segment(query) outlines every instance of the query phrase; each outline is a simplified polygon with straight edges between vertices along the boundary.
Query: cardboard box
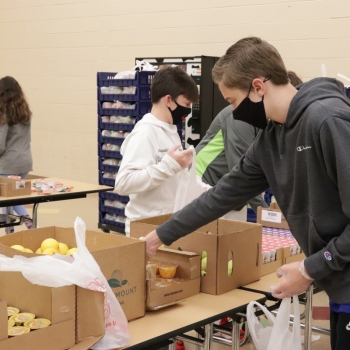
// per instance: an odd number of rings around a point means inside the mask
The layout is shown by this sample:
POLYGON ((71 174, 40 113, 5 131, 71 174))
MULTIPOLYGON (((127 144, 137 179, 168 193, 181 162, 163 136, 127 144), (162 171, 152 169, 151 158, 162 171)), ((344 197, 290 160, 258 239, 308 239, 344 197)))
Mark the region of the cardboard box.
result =
POLYGON ((292 262, 304 260, 306 257, 304 253, 302 252, 298 254, 292 255, 291 256, 291 252, 290 247, 281 248, 283 249, 283 265, 286 264, 292 263, 292 262))
POLYGON ((199 293, 200 289, 200 256, 195 253, 164 248, 160 248, 152 259, 161 262, 167 262, 177 264, 176 278, 185 279, 180 283, 175 283, 161 288, 156 286, 156 265, 147 265, 147 291, 146 308, 149 310, 157 310, 181 301, 191 296, 199 293))
POLYGON ((25 180, 12 179, 10 178, 0 177, 0 196, 5 197, 21 196, 26 195, 30 195, 31 193, 31 181, 25 180))
MULTIPOLYGON (((86 230, 86 245, 98 264, 117 298, 128 320, 136 319, 145 315, 145 242, 136 239, 114 234, 110 234, 86 230)), ((75 234, 73 228, 52 227, 48 227, 18 232, 13 234, 0 237, 0 253, 10 257, 20 254, 26 256, 31 256, 36 255, 20 252, 9 247, 15 244, 19 244, 34 251, 40 246, 42 241, 47 238, 55 238, 57 241, 66 243, 70 247, 76 247, 75 234)))
POLYGON ((261 266, 261 274, 260 272, 261 277, 271 273, 273 273, 277 271, 277 269, 283 265, 283 249, 281 248, 277 249, 276 250, 276 260, 272 262, 266 263, 264 265, 263 260, 263 256, 261 257, 262 261, 261 266))
MULTIPOLYGON (((195 252, 201 255, 204 250, 207 254, 207 271, 206 275, 201 277, 201 292, 217 295, 221 294, 250 283, 260 279, 262 229, 261 225, 247 222, 219 219, 200 228, 194 232, 180 239, 172 244, 171 248, 176 249, 180 248, 185 251, 195 252), (232 275, 228 276, 228 264, 231 259, 233 260, 233 270, 232 275)), ((145 235, 155 229, 170 218, 171 215, 164 215, 131 222, 131 236, 136 237, 146 236, 145 235)))
POLYGON ((28 174, 26 178, 27 180, 31 180, 40 179, 47 178, 47 176, 43 176, 32 174, 28 174))
POLYGON ((277 203, 275 202, 276 203, 271 203, 270 208, 266 208, 258 207, 257 220, 257 222, 264 226, 271 227, 273 227, 285 229, 289 229, 289 226, 279 207, 277 203))
POLYGON ((73 285, 57 288, 50 288, 32 284, 18 272, 0 272, 0 349, 13 350, 23 349, 30 350, 44 349, 49 350, 56 350, 69 349, 84 350, 88 349, 102 337, 105 331, 104 312, 104 293, 77 288, 73 285), (15 337, 8 337, 7 312, 7 306, 13 306, 19 308, 23 312, 32 312, 38 317, 50 319, 52 323, 50 327, 32 331, 30 333, 15 337), (86 317, 87 309, 89 317, 86 317))

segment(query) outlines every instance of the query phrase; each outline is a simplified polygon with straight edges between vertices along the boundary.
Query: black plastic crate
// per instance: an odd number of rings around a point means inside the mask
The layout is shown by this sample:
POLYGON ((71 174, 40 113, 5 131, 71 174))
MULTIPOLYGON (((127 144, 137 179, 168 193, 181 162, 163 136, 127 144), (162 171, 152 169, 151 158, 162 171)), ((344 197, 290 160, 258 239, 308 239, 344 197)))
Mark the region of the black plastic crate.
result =
POLYGON ((125 216, 125 212, 124 209, 120 209, 110 206, 108 206, 104 205, 104 199, 100 199, 99 208, 99 209, 101 212, 110 213, 122 216, 125 216))
POLYGON ((97 106, 97 111, 99 116, 103 116, 104 115, 108 116, 112 115, 129 116, 138 116, 136 115, 141 114, 137 112, 141 109, 145 110, 145 106, 141 107, 139 105, 140 102, 136 102, 135 105, 135 109, 127 109, 107 108, 102 108, 102 103, 98 101, 97 106))
POLYGON ((150 92, 150 86, 138 86, 140 87, 136 87, 136 89, 135 94, 106 94, 101 92, 101 88, 99 86, 97 89, 97 97, 98 101, 116 101, 118 100, 124 102, 131 102, 141 100, 149 100, 151 99, 150 92))
MULTIPOLYGON (((99 129, 114 130, 126 131, 130 131, 134 128, 135 124, 126 124, 120 123, 106 122, 102 122, 101 116, 99 116, 98 123, 98 127, 99 129)), ((135 117, 135 121, 136 123, 136 119, 135 117)))
POLYGON ((122 157, 121 153, 119 151, 103 150, 102 148, 102 144, 98 144, 98 156, 101 157, 112 158, 121 159, 122 157))
POLYGON ((108 191, 104 192, 100 192, 99 194, 100 198, 107 199, 116 200, 126 203, 130 201, 129 196, 121 196, 114 192, 108 191))
POLYGON ((99 171, 99 184, 102 185, 114 187, 115 185, 115 179, 111 178, 104 178, 103 176, 103 172, 101 171, 99 171))
POLYGON ((114 226, 118 227, 125 228, 125 224, 124 223, 120 223, 112 220, 109 220, 104 218, 105 213, 101 212, 100 213, 100 223, 107 224, 107 225, 114 226))
POLYGON ((103 164, 103 158, 99 158, 99 165, 98 169, 101 171, 108 172, 118 172, 120 167, 121 166, 116 166, 103 164))
POLYGON ((103 143, 113 144, 117 145, 121 145, 125 139, 126 138, 120 138, 108 136, 102 136, 101 133, 103 131, 98 129, 98 142, 103 143))
POLYGON ((133 86, 150 85, 154 76, 156 72, 154 71, 143 71, 135 73, 135 79, 114 79, 116 72, 97 72, 97 87, 108 86, 133 86))

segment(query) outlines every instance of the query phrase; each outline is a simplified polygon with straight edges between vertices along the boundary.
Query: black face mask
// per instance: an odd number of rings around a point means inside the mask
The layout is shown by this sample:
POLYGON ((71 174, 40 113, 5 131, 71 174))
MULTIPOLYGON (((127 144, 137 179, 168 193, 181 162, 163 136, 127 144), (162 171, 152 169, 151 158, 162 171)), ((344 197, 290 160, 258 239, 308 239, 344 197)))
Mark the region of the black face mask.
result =
POLYGON ((180 105, 175 101, 174 101, 177 106, 174 110, 172 110, 168 107, 169 110, 172 116, 173 121, 173 125, 176 125, 180 123, 183 119, 184 118, 191 113, 192 109, 180 105))
MULTIPOLYGON (((267 125, 267 120, 263 100, 264 102, 264 96, 262 97, 262 101, 258 102, 253 102, 249 99, 249 95, 250 91, 249 91, 247 96, 232 113, 235 120, 243 121, 251 125, 260 129, 265 129, 267 125)), ((271 78, 271 76, 267 76, 263 82, 265 82, 271 78)))

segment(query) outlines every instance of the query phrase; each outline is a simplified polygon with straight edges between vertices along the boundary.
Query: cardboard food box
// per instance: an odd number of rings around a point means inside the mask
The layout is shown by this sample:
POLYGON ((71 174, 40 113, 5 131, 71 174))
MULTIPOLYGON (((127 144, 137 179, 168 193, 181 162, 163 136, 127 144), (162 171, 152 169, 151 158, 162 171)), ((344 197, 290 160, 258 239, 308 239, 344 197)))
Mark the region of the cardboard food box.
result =
MULTIPOLYGON (((98 264, 117 298, 128 320, 136 319, 145 315, 145 242, 136 239, 114 234, 110 234, 86 230, 86 245, 98 264)), ((57 241, 66 243, 70 247, 76 247, 74 228, 64 228, 51 226, 49 227, 23 231, 0 237, 0 253, 10 257, 20 254, 26 256, 37 256, 34 254, 23 253, 9 247, 15 244, 19 244, 34 251, 40 246, 42 241, 47 238, 55 238, 57 241)))
POLYGON ((266 208, 258 207, 257 220, 257 222, 263 225, 263 226, 280 228, 285 229, 289 229, 289 226, 278 205, 275 201, 274 203, 271 203, 270 208, 266 208))
POLYGON ((30 195, 31 193, 31 181, 25 180, 12 179, 10 178, 0 177, 0 196, 5 197, 21 196, 26 195, 30 195))
POLYGON ((291 255, 291 251, 290 247, 281 248, 283 249, 283 258, 282 265, 292 263, 292 262, 304 260, 306 257, 304 253, 302 252, 298 254, 295 254, 291 255))
POLYGON ((164 248, 160 248, 152 259, 160 264, 165 262, 177 265, 176 274, 175 278, 170 280, 162 279, 156 275, 156 264, 147 265, 147 291, 146 308, 149 310, 157 310, 181 301, 200 292, 200 256, 195 253, 176 250, 164 248))
POLYGON ((82 289, 73 285, 57 288, 50 288, 32 284, 22 276, 21 272, 0 272, 0 349, 13 350, 23 349, 30 350, 44 349, 49 350, 58 350, 67 349, 84 350, 88 349, 102 337, 105 331, 104 312, 104 293, 82 289), (7 306, 17 307, 22 312, 30 312, 35 314, 37 318, 45 318, 50 319, 52 323, 49 327, 31 331, 26 334, 14 337, 8 337, 8 327, 7 306))
MULTIPOLYGON (((217 295, 221 294, 250 283, 260 279, 262 229, 261 225, 247 222, 219 219, 200 228, 194 232, 180 239, 172 244, 171 248, 176 249, 180 248, 184 251, 191 251, 201 255, 203 251, 207 253, 207 266, 206 275, 201 277, 201 292, 217 295), (230 259, 233 263, 232 274, 228 276, 228 268, 230 259)), ((144 236, 169 219, 172 215, 169 214, 131 222, 131 237, 137 237, 144 236)))

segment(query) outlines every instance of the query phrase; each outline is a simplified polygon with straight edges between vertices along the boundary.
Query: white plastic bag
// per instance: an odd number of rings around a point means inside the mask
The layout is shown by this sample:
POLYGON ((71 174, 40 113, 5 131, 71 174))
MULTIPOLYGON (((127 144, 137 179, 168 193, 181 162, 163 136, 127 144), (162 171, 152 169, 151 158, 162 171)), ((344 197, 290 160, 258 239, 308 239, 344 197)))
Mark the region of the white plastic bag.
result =
POLYGON ((182 170, 180 173, 180 177, 177 190, 175 199, 173 213, 181 209, 188 204, 198 197, 207 189, 201 184, 201 180, 196 174, 196 152, 193 148, 193 160, 190 169, 187 168, 182 170))
POLYGON ((77 247, 77 251, 73 254, 74 258, 57 254, 53 256, 41 256, 30 258, 15 255, 12 259, 0 254, 0 271, 20 271, 31 283, 49 287, 58 287, 75 284, 80 287, 105 293, 104 305, 105 313, 105 335, 101 340, 91 347, 91 349, 103 350, 124 347, 128 345, 130 341, 127 319, 120 305, 106 279, 102 273, 98 264, 88 250, 85 244, 85 236, 86 226, 82 219, 77 217, 74 224, 77 247))
POLYGON ((292 332, 289 327, 290 313, 291 298, 286 298, 282 300, 278 313, 276 317, 265 307, 259 303, 254 301, 249 303, 247 307, 247 319, 249 330, 255 346, 257 350, 274 350, 278 349, 289 350, 302 350, 301 341, 301 337, 300 316, 298 295, 293 295, 294 317, 292 332), (254 307, 257 306, 262 310, 270 324, 269 326, 265 327, 260 323, 258 318, 254 315, 254 307))

